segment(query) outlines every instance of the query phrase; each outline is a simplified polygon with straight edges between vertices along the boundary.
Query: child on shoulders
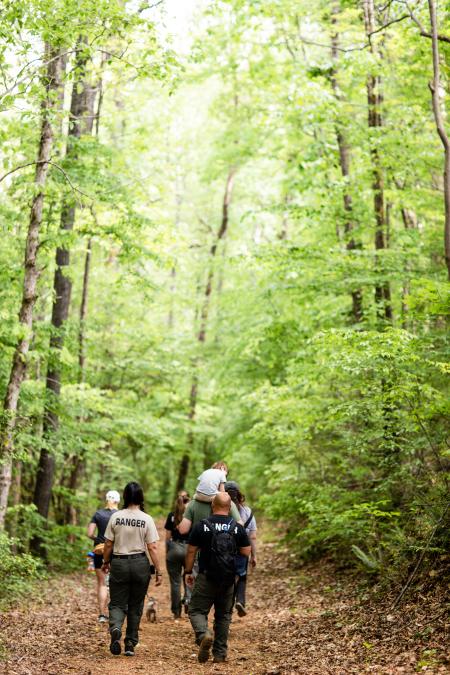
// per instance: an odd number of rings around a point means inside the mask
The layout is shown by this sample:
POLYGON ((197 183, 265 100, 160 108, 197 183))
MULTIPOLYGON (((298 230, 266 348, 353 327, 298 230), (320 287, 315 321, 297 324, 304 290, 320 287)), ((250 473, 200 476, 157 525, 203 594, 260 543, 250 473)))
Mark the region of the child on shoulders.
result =
POLYGON ((215 495, 219 492, 223 492, 226 480, 227 480, 228 468, 225 462, 219 461, 212 465, 211 469, 205 470, 198 478, 199 482, 193 498, 197 501, 211 503, 215 495))

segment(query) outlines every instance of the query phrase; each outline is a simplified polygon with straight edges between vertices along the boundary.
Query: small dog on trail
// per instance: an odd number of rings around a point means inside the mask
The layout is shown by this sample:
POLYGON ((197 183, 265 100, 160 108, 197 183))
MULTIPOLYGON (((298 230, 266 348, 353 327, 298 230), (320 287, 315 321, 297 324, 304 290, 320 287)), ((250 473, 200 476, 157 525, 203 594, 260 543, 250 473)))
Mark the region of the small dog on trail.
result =
POLYGON ((156 612, 157 608, 157 602, 155 598, 150 596, 149 596, 147 600, 146 611, 146 617, 149 622, 155 623, 157 620, 157 616, 156 612))

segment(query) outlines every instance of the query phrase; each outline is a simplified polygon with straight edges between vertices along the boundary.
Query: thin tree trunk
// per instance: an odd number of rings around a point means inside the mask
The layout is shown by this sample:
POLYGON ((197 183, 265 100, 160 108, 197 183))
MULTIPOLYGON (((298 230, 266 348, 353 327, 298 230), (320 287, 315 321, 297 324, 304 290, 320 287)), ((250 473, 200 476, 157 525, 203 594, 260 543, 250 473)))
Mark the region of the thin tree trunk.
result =
MULTIPOLYGON (((227 232, 229 221, 229 213, 236 170, 231 167, 227 177, 222 206, 222 216, 220 226, 217 232, 209 253, 210 263, 205 287, 203 297, 203 301, 200 316, 200 324, 197 336, 197 340, 200 345, 203 345, 206 339, 206 333, 214 275, 214 262, 219 244, 224 238, 227 232)), ((190 457, 190 452, 194 442, 194 434, 191 426, 188 436, 187 443, 187 450, 183 455, 180 463, 176 485, 175 496, 180 490, 184 489, 189 469, 190 457)), ((192 425, 195 418, 198 395, 198 384, 197 361, 194 364, 194 373, 190 393, 189 413, 188 418, 192 425)))
MULTIPOLYGON (((21 501, 22 466, 22 461, 19 460, 14 464, 12 490, 12 506, 16 509, 20 505, 21 501)), ((16 536, 19 517, 17 510, 15 510, 14 514, 9 523, 9 531, 13 537, 16 536)), ((11 547, 12 552, 16 554, 18 551, 17 543, 13 543, 11 547)))
POLYGON ((79 318, 78 345, 79 382, 83 384, 85 376, 85 325, 87 314, 87 308, 89 285, 90 271, 92 251, 92 238, 89 238, 85 256, 82 291, 79 318))
MULTIPOLYGON (((402 293, 401 309, 402 313, 402 328, 406 330, 409 328, 409 322, 408 317, 409 309, 408 300, 410 293, 410 289, 409 274, 411 267, 409 260, 407 260, 405 264, 405 270, 406 278, 403 284, 402 293)), ((416 213, 404 207, 401 210, 405 230, 417 229, 418 226, 416 213)))
MULTIPOLYGON (((79 317, 78 346, 78 363, 79 367, 78 376, 78 380, 81 385, 85 380, 85 330, 88 306, 89 283, 92 258, 92 238, 90 237, 87 244, 84 266, 82 290, 79 317)), ((82 449, 79 454, 72 457, 68 486, 71 493, 75 494, 85 469, 85 457, 82 449)), ((98 138, 99 134, 101 112, 103 100, 103 81, 101 76, 98 85, 98 99, 97 110, 95 116, 95 137, 98 138)), ((77 525, 78 519, 78 513, 76 508, 73 504, 69 504, 66 510, 66 522, 72 525, 77 525)), ((102 68, 106 60, 102 59, 102 68)))
POLYGON ((444 187, 444 205, 445 213, 444 236, 444 251, 448 277, 450 281, 450 142, 445 128, 444 119, 441 107, 440 96, 440 62, 436 8, 436 4, 434 0, 428 0, 432 38, 433 80, 430 86, 432 97, 432 104, 437 132, 440 138, 444 148, 444 169, 443 173, 444 187))
MULTIPOLYGON (((90 271, 92 251, 92 238, 89 238, 85 256, 82 291, 81 298, 79 318, 78 347, 78 363, 79 365, 78 378, 80 384, 84 382, 85 378, 85 325, 87 314, 87 308, 89 284, 90 271)), ((68 484, 68 487, 71 493, 75 493, 84 471, 85 463, 83 450, 79 452, 81 453, 71 458, 71 466, 68 484)), ((77 508, 72 504, 67 505, 65 517, 66 522, 72 525, 77 525, 78 517, 77 508)))
POLYGON ((27 357, 32 336, 33 320, 33 312, 37 297, 37 285, 39 274, 37 258, 43 210, 45 188, 54 141, 54 132, 52 124, 52 114, 60 104, 59 94, 65 67, 65 57, 58 51, 46 45, 45 59, 48 64, 45 77, 45 97, 42 104, 42 118, 39 145, 34 182, 36 189, 31 208, 29 225, 25 250, 23 292, 22 301, 19 316, 23 336, 19 340, 15 349, 3 406, 3 418, 0 430, 0 461, 2 462, 0 470, 0 529, 4 527, 4 522, 12 476, 13 437, 17 415, 17 409, 21 386, 25 376, 27 367, 27 357))
MULTIPOLYGON (((354 237, 354 218, 352 200, 349 184, 350 174, 350 147, 342 123, 337 119, 335 126, 336 137, 338 148, 341 173, 344 180, 343 201, 344 211, 346 216, 344 225, 345 243, 347 251, 353 251, 361 248, 360 242, 357 243, 354 237)), ((340 9, 339 4, 337 3, 333 6, 331 23, 334 29, 332 36, 332 56, 333 66, 331 76, 331 84, 336 101, 340 102, 341 98, 337 78, 337 68, 339 56, 339 36, 336 29, 337 23, 337 15, 340 9)), ((362 292, 360 287, 351 291, 352 307, 352 314, 354 322, 357 323, 361 321, 363 317, 362 300, 362 292)))
MULTIPOLYGON (((382 251, 388 248, 387 241, 387 228, 384 195, 384 176, 378 144, 378 134, 376 130, 381 129, 383 125, 381 110, 383 100, 381 76, 369 74, 367 80, 368 116, 368 124, 371 136, 372 177, 373 175, 372 187, 374 195, 375 233, 375 251, 382 251)), ((375 288, 375 300, 378 316, 391 322, 393 317, 392 310, 390 285, 388 281, 377 281, 375 288)), ((376 29, 374 4, 373 0, 364 0, 364 13, 366 34, 369 41, 372 54, 380 58, 380 52, 375 49, 371 36, 376 29)), ((383 271, 384 264, 380 264, 380 257, 376 255, 376 267, 379 274, 383 271)))
MULTIPOLYGON (((46 398, 43 431, 45 442, 41 450, 37 473, 34 497, 34 502, 40 515, 47 519, 51 498, 55 468, 55 458, 51 448, 51 436, 59 429, 59 420, 58 405, 61 387, 61 368, 58 355, 64 345, 64 328, 69 312, 72 287, 72 282, 65 272, 70 264, 70 250, 61 244, 56 250, 56 267, 54 279, 54 297, 52 313, 52 334, 50 340, 50 354, 46 382, 46 398)), ((87 82, 85 72, 87 59, 83 54, 78 60, 77 66, 79 73, 73 87, 72 93, 68 139, 67 157, 76 161, 77 151, 77 142, 83 134, 91 134, 94 121, 94 105, 98 86, 92 86, 87 82)), ((62 205, 60 231, 64 233, 72 231, 74 225, 76 208, 72 196, 62 205)), ((39 541, 35 544, 39 549, 39 541)))
POLYGON ((286 240, 288 236, 289 214, 289 194, 290 193, 286 192, 283 202, 284 206, 282 217, 281 227, 278 235, 278 239, 282 241, 286 240))
MULTIPOLYGON (((175 228, 177 232, 181 222, 181 211, 183 200, 185 186, 183 177, 180 177, 177 170, 174 187, 175 195, 175 228)), ((174 323, 174 296, 176 289, 176 279, 177 273, 176 266, 176 262, 174 262, 171 268, 170 277, 170 304, 167 322, 168 322, 168 328, 172 330, 174 323)))

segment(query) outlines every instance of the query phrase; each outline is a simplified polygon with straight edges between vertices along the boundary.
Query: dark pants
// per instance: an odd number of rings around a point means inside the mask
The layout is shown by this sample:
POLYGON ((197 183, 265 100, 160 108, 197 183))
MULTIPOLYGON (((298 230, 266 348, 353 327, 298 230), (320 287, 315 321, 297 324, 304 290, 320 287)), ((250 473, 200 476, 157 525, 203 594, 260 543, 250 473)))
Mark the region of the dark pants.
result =
POLYGON ((111 566, 110 579, 109 627, 111 632, 115 627, 121 630, 126 616, 127 616, 127 626, 125 639, 134 645, 138 644, 138 633, 140 621, 142 615, 145 598, 150 580, 150 564, 146 555, 135 558, 113 558, 111 566))
POLYGON ((248 557, 239 555, 237 558, 236 568, 239 576, 237 577, 235 596, 236 602, 238 602, 245 606, 246 600, 246 587, 248 567, 248 557))
POLYGON ((184 597, 184 601, 189 603, 190 597, 190 590, 185 586, 183 574, 187 545, 187 543, 170 541, 167 544, 166 564, 170 580, 171 600, 171 612, 177 615, 181 612, 181 586, 183 583, 184 597))
POLYGON ((197 644, 199 645, 208 628, 208 615, 211 608, 214 604, 215 613, 214 620, 214 631, 213 656, 226 657, 229 628, 231 621, 234 592, 234 583, 227 588, 219 586, 208 580, 204 573, 200 573, 196 579, 189 607, 189 617, 193 628, 195 632, 197 644))
POLYGON ((246 600, 246 589, 247 575, 239 577, 238 576, 238 580, 236 584, 236 602, 241 603, 245 608, 246 600))

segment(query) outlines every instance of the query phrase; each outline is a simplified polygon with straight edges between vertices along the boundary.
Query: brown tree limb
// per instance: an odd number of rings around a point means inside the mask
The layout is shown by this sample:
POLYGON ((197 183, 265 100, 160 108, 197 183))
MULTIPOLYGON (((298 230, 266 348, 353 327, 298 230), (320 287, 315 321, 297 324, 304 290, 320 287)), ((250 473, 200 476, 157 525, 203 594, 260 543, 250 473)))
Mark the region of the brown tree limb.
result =
MULTIPOLYGON (((420 36, 428 38, 433 40, 433 33, 428 32, 418 18, 416 17, 407 1, 403 2, 409 13, 410 18, 416 25, 419 29, 420 36)), ((450 36, 439 34, 436 30, 436 35, 435 39, 439 41, 444 41, 442 42, 450 43, 450 36)))
MULTIPOLYGON (((73 184, 70 178, 65 170, 61 166, 54 162, 50 160, 38 160, 19 165, 5 173, 4 175, 0 177, 0 183, 10 175, 22 169, 30 166, 37 165, 46 164, 54 167, 61 172, 64 177, 73 191, 87 198, 92 201, 94 201, 93 197, 84 192, 73 184)), ((82 207, 82 203, 80 201, 78 206, 82 207)))

